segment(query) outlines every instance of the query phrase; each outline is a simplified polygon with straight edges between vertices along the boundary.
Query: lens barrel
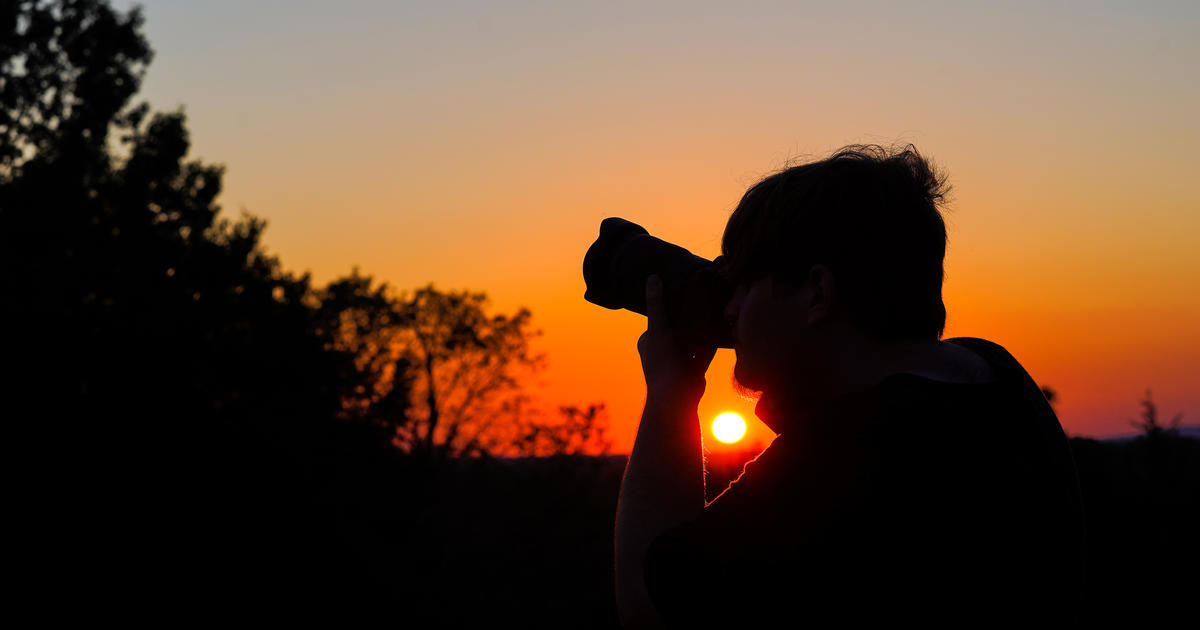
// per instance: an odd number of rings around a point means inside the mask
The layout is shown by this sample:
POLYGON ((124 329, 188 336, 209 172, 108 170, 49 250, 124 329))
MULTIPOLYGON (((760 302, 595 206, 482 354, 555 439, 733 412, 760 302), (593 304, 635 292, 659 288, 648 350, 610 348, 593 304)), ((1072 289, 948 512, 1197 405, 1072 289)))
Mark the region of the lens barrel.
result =
POLYGON ((611 217, 602 221, 598 237, 585 254, 583 265, 586 300, 609 309, 625 309, 646 315, 645 284, 648 277, 654 273, 662 279, 668 319, 685 341, 696 344, 732 348, 732 333, 724 317, 724 310, 734 290, 725 276, 721 257, 711 261, 696 255, 681 247, 652 236, 641 226, 621 218, 611 217))

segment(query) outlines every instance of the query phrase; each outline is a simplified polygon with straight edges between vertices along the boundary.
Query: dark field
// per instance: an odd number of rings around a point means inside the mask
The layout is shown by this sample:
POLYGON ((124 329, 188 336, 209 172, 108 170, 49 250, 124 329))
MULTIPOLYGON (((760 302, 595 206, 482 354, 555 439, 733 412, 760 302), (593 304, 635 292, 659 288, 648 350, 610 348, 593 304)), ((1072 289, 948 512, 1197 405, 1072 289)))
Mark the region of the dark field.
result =
MULTIPOLYGON (((215 607, 260 596, 284 605, 388 610, 423 627, 513 623, 530 626, 614 627, 612 534, 618 491, 625 460, 624 456, 453 460, 434 466, 399 456, 358 431, 339 429, 321 459, 308 462, 306 476, 270 476, 261 459, 226 460, 238 474, 227 479, 232 498, 217 492, 206 495, 217 545, 170 569, 183 584, 200 575, 215 588, 204 595, 215 607)), ((1194 611, 1200 541, 1200 441, 1164 434, 1124 442, 1071 439, 1088 513, 1089 557, 1088 600, 1080 615, 1089 620, 1126 614, 1146 620, 1146 615, 1194 611)))

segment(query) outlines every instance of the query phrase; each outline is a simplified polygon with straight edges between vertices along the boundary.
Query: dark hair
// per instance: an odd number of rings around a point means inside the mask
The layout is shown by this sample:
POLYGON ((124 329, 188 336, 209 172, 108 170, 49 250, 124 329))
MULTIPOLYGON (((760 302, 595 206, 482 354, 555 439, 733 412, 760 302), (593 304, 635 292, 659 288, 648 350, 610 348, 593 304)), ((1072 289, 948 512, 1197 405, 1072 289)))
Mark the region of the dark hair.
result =
POLYGON ((874 339, 941 338, 947 317, 941 294, 947 233, 939 208, 950 190, 945 178, 911 146, 889 150, 877 145, 849 145, 823 160, 788 168, 763 179, 747 191, 728 221, 721 246, 734 284, 748 283, 768 275, 801 284, 814 264, 829 266, 835 279, 837 295, 849 319, 874 339))

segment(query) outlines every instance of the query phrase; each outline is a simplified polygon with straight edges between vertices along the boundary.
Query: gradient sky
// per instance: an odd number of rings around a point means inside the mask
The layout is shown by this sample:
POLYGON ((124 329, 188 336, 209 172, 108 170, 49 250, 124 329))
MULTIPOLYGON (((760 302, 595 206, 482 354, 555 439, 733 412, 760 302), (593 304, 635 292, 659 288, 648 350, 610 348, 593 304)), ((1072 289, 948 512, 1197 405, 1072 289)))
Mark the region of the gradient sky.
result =
MULTIPOLYGON (((623 216, 705 257, 717 256, 723 224, 747 186, 791 161, 819 158, 847 143, 911 143, 948 172, 955 193, 945 216, 949 233, 944 294, 949 313, 946 337, 981 336, 1007 347, 1038 382, 1059 390, 1059 418, 1069 434, 1100 436, 1127 432, 1148 387, 1165 418, 1182 411, 1188 424, 1200 422, 1200 156, 1200 2, 1168 2, 836 3, 455 2, 143 1, 147 36, 156 53, 141 95, 157 109, 186 108, 196 158, 227 165, 223 206, 230 217, 244 209, 269 221, 265 242, 290 270, 311 270, 318 283, 346 274, 354 265, 402 290, 424 285, 487 290, 499 311, 529 306, 551 364, 538 391, 546 404, 607 402, 619 452, 631 447, 645 393, 635 344, 645 319, 585 303, 580 261, 604 217, 623 216)), ((752 403, 737 400, 728 384, 733 352, 721 350, 710 371, 702 418, 733 408, 751 418, 752 403)), ((755 424, 750 439, 771 436, 755 424)))

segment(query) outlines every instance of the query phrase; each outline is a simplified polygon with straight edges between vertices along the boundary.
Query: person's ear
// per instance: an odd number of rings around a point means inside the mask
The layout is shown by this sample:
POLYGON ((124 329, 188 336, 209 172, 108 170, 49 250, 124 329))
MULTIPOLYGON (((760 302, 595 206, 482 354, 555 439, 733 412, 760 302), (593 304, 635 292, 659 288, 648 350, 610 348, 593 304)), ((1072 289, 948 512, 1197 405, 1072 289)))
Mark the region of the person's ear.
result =
POLYGON ((832 272, 827 266, 817 264, 811 267, 806 282, 807 287, 810 291, 810 295, 808 307, 808 323, 811 325, 829 318, 832 314, 835 297, 835 282, 832 272))

